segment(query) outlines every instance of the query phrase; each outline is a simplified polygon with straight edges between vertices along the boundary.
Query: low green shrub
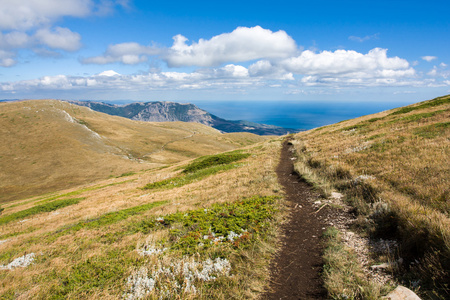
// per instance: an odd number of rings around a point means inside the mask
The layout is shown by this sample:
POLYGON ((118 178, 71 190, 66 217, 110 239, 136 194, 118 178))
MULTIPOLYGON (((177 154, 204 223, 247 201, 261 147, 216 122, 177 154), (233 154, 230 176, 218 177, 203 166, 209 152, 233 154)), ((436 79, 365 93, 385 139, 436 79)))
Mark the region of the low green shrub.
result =
POLYGON ((186 212, 180 212, 168 215, 158 218, 152 218, 136 223, 130 225, 127 232, 131 233, 138 232, 148 233, 153 230, 160 228, 169 228, 169 237, 163 246, 174 250, 179 251, 183 254, 191 254, 204 251, 209 248, 222 243, 227 243, 233 247, 240 248, 248 246, 250 242, 265 234, 269 226, 269 221, 273 220, 274 216, 277 211, 275 204, 279 197, 265 197, 255 196, 253 197, 230 203, 219 204, 215 204, 206 209, 199 209, 186 212))
POLYGON ((241 166, 241 164, 223 164, 203 169, 199 169, 198 171, 184 175, 177 176, 160 181, 150 183, 144 186, 143 189, 169 189, 182 186, 204 178, 222 171, 230 170, 241 166))
POLYGON ((41 213, 54 211, 54 210, 79 203, 80 201, 86 198, 73 198, 71 199, 66 199, 58 200, 44 204, 40 205, 8 215, 4 216, 0 218, 0 225, 8 223, 12 221, 41 213))
POLYGON ((206 156, 198 159, 193 162, 185 167, 183 173, 191 173, 214 166, 220 165, 229 164, 236 161, 244 159, 251 155, 248 153, 242 153, 235 151, 236 152, 225 153, 214 155, 206 156))
POLYGON ((443 123, 436 123, 431 125, 420 127, 416 129, 415 128, 414 134, 424 138, 430 139, 435 138, 441 135, 444 135, 446 131, 450 126, 450 122, 445 122, 443 123))
POLYGON ((409 106, 401 108, 397 110, 390 114, 390 115, 394 115, 403 114, 416 110, 442 105, 450 103, 450 97, 446 96, 442 97, 440 97, 416 106, 409 106))
POLYGON ((139 214, 151 209, 168 203, 168 201, 158 201, 118 211, 105 214, 97 218, 84 221, 78 223, 74 225, 61 229, 56 232, 60 234, 71 231, 77 231, 84 228, 91 229, 97 228, 119 222, 126 219, 131 216, 139 214))

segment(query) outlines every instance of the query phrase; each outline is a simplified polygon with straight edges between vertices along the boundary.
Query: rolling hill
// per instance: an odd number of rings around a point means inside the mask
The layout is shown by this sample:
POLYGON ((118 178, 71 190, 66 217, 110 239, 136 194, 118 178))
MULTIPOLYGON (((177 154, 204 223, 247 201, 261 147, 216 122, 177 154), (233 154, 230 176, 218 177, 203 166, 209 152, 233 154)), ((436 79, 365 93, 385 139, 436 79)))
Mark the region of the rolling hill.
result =
POLYGON ((12 200, 91 182, 101 179, 118 176, 124 173, 160 167, 190 158, 230 150, 264 140, 265 138, 248 133, 237 133, 223 134, 212 128, 201 124, 174 122, 160 123, 140 122, 96 112, 84 107, 57 100, 36 100, 5 103, 0 103, 0 129, 2 140, 0 147, 0 202, 12 200))

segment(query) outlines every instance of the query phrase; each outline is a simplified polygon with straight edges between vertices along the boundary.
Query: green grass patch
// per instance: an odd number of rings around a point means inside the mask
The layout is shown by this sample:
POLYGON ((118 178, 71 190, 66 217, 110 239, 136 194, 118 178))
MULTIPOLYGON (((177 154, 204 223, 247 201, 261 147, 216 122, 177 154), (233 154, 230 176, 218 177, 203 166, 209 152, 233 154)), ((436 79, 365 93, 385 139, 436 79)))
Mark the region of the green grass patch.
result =
POLYGON ((366 123, 361 123, 357 124, 350 126, 345 127, 340 130, 342 131, 348 131, 352 130, 361 129, 368 126, 368 124, 366 123))
POLYGON ((10 237, 13 237, 28 233, 30 233, 38 229, 35 227, 28 227, 26 230, 22 231, 11 232, 11 233, 0 235, 0 240, 4 240, 10 237))
POLYGON ((57 283, 50 285, 48 290, 44 291, 46 299, 81 298, 85 298, 87 293, 91 294, 100 293, 105 289, 123 282, 130 267, 135 261, 128 256, 126 251, 120 250, 110 250, 104 254, 85 259, 77 263, 69 270, 56 274, 49 275, 56 279, 57 283))
POLYGON ((431 139, 445 134, 446 130, 450 127, 450 122, 446 122, 442 123, 436 123, 431 125, 420 127, 414 130, 414 134, 424 138, 431 139))
POLYGON ((392 124, 400 122, 408 122, 406 123, 417 121, 428 118, 432 117, 443 112, 448 111, 446 110, 441 110, 437 111, 424 113, 420 113, 407 116, 401 118, 397 118, 390 121, 385 124, 392 124))
POLYGON ((156 182, 150 183, 144 186, 143 189, 169 189, 182 186, 196 181, 217 173, 221 171, 225 171, 233 169, 238 167, 243 164, 228 164, 226 165, 220 165, 211 167, 206 169, 202 169, 197 171, 193 173, 189 173, 185 175, 182 175, 156 182))
MULTIPOLYGON (((267 197, 255 196, 230 203, 215 204, 208 208, 175 213, 158 218, 150 216, 139 222, 131 220, 118 232, 110 232, 111 235, 123 236, 142 232, 147 235, 150 231, 167 230, 169 234, 157 241, 152 241, 156 247, 166 248, 160 267, 150 263, 147 255, 137 255, 135 243, 119 248, 108 246, 100 254, 88 258, 83 254, 92 244, 93 240, 83 239, 78 240, 79 250, 68 258, 72 263, 70 268, 66 268, 61 271, 35 275, 35 282, 47 281, 46 289, 42 289, 37 298, 47 299, 84 298, 99 297, 105 289, 112 295, 122 296, 127 289, 127 278, 133 270, 138 270, 145 266, 149 270, 165 270, 166 273, 153 277, 155 281, 154 291, 146 295, 144 299, 190 299, 195 297, 182 297, 187 293, 182 291, 184 277, 164 276, 164 274, 179 274, 174 271, 175 266, 171 262, 178 264, 193 261, 201 262, 207 259, 224 258, 230 261, 231 271, 240 273, 207 281, 196 280, 195 284, 202 295, 201 299, 208 299, 215 295, 227 294, 222 298, 230 298, 232 293, 229 289, 241 283, 234 280, 234 276, 240 276, 243 271, 251 274, 252 270, 242 270, 234 267, 247 259, 242 253, 260 251, 257 241, 268 236, 276 216, 278 197, 267 197), (179 289, 164 289, 175 282, 179 282, 179 289)), ((145 205, 121 211, 128 214, 145 210, 145 205)), ((46 256, 38 256, 36 264, 44 263, 50 258, 46 256)), ((102 221, 98 226, 106 224, 102 221)))
POLYGON ((381 133, 383 134, 376 134, 371 136, 367 138, 366 137, 366 141, 368 141, 376 139, 381 137, 386 136, 386 133, 381 133))
POLYGON ((241 153, 237 151, 232 152, 220 154, 215 155, 205 156, 196 160, 190 164, 185 167, 183 173, 192 173, 208 168, 219 165, 229 164, 236 161, 244 159, 251 155, 248 153, 241 153))
POLYGON ((78 190, 63 194, 52 196, 48 198, 46 198, 37 203, 38 204, 42 204, 64 197, 76 196, 88 191, 92 191, 102 189, 108 187, 122 184, 134 181, 137 179, 131 179, 129 180, 123 181, 109 184, 105 185, 89 187, 78 190))
POLYGON ((213 247, 220 245, 241 249, 245 248, 258 238, 265 235, 267 230, 277 211, 276 202, 279 198, 274 196, 266 197, 256 196, 231 203, 217 204, 213 204, 210 208, 193 210, 188 212, 180 212, 168 215, 158 218, 153 218, 136 223, 131 224, 128 229, 129 233, 140 232, 147 233, 153 230, 164 228, 169 228, 169 236, 167 240, 161 242, 163 247, 186 254, 202 253, 213 247))
POLYGON ((0 225, 8 223, 12 221, 20 219, 41 213, 53 211, 67 206, 73 205, 78 203, 85 198, 73 198, 71 199, 66 199, 58 200, 48 203, 41 205, 35 206, 31 208, 7 215, 0 218, 0 225))
POLYGON ((65 227, 57 231, 57 233, 63 233, 71 231, 77 231, 84 228, 93 229, 112 224, 126 219, 134 215, 140 214, 151 209, 168 203, 168 201, 158 201, 118 211, 105 214, 97 218, 84 221, 78 223, 69 227, 65 227))
POLYGON ((404 114, 412 111, 426 108, 433 107, 450 103, 450 97, 446 96, 444 97, 440 97, 416 106, 411 106, 403 107, 397 110, 390 114, 391 115, 395 115, 404 114))
POLYGON ((384 119, 382 117, 378 117, 376 118, 372 118, 367 121, 370 123, 371 123, 375 122, 379 120, 380 120, 384 119))
POLYGON ((125 177, 129 176, 134 175, 137 173, 132 171, 131 172, 127 172, 120 175, 115 178, 125 177))

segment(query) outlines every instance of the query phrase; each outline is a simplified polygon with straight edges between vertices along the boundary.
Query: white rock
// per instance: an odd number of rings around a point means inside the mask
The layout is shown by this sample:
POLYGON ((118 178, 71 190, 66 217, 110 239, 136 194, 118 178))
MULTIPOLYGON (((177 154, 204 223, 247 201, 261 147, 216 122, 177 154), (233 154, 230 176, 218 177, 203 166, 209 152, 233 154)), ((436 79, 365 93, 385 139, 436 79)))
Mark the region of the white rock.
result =
POLYGON ((332 192, 331 194, 331 198, 334 199, 339 200, 343 198, 343 194, 336 192, 332 192))
POLYGON ((383 297, 383 299, 396 300, 421 300, 416 294, 407 288, 402 286, 398 286, 395 290, 390 293, 385 297, 383 297))

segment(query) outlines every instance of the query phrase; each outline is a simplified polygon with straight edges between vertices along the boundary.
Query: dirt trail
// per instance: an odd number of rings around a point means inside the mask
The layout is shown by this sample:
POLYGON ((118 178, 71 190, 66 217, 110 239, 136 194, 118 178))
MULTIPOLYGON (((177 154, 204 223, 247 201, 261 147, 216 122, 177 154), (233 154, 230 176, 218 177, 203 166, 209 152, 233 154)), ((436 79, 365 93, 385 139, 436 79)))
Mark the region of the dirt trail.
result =
POLYGON ((320 276, 322 269, 322 248, 320 240, 325 224, 323 210, 319 211, 314 205, 314 201, 318 200, 318 196, 305 181, 300 178, 294 171, 293 164, 293 153, 287 139, 283 144, 280 163, 277 169, 278 181, 284 188, 290 208, 289 221, 282 226, 281 250, 277 254, 271 265, 271 277, 269 291, 262 295, 262 299, 325 299, 327 294, 320 276))

